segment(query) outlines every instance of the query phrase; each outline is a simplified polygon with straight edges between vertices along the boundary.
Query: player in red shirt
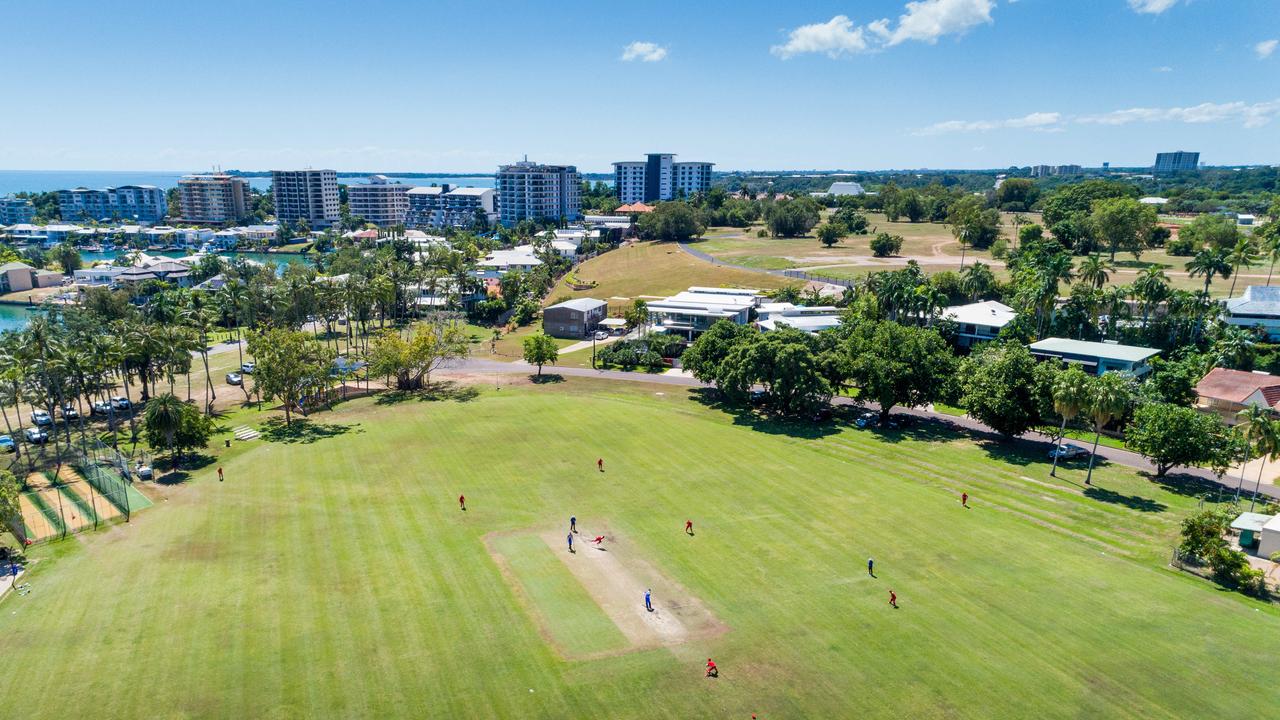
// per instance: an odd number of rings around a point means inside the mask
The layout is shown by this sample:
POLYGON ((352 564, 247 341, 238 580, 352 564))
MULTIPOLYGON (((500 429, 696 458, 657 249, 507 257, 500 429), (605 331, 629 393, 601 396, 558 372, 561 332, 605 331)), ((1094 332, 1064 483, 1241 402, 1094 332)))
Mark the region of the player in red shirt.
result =
POLYGON ((465 501, 465 495, 460 494, 458 501, 460 505, 460 509, 464 511, 466 510, 465 501))
POLYGON ((890 597, 888 603, 896 609, 898 606, 896 602, 896 593, 890 589, 889 593, 890 597))
POLYGON ((598 470, 603 473, 603 460, 602 458, 598 458, 597 462, 598 470))
POLYGON ((598 546, 602 544, 604 540, 604 536, 596 536, 592 542, 598 546))
POLYGON ((967 505, 967 501, 968 497, 967 492, 963 493, 962 494, 962 506, 966 508, 968 507, 967 505))
POLYGON ((694 535, 693 528, 693 524, 691 520, 687 520, 685 526, 685 530, 686 534, 690 535, 694 535))
POLYGON ((718 677, 718 669, 716 665, 712 659, 708 657, 706 665, 706 670, 705 677, 718 677))

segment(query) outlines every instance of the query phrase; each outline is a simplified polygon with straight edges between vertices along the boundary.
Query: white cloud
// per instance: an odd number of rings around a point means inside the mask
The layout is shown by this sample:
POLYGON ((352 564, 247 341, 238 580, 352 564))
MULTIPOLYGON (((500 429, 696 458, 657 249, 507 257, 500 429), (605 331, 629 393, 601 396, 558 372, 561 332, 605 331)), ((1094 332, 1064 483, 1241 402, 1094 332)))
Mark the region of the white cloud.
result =
POLYGON ((882 18, 858 27, 847 15, 836 15, 827 22, 807 24, 790 31, 786 43, 772 47, 771 52, 784 60, 804 53, 823 53, 833 58, 846 54, 856 54, 893 46, 911 40, 933 44, 944 35, 960 35, 979 25, 993 23, 991 13, 995 6, 995 0, 914 0, 907 2, 895 28, 889 18, 882 18))
POLYGON ((824 53, 830 57, 835 58, 843 54, 865 52, 868 48, 863 28, 854 26, 851 20, 845 15, 837 15, 825 23, 817 23, 800 26, 789 33, 787 43, 771 47, 771 53, 785 60, 799 54, 810 53, 824 53))
POLYGON ((1178 3, 1179 0, 1128 0, 1129 7, 1138 13, 1149 14, 1160 14, 1171 8, 1178 3))
POLYGON ((1173 71, 1173 67, 1165 65, 1167 66, 1160 66, 1153 69, 1155 72, 1162 73, 1168 73, 1173 71))
POLYGON ((1258 59, 1265 59, 1271 56, 1280 44, 1280 40, 1274 39, 1270 39, 1264 41, 1258 42, 1253 49, 1258 59))
POLYGON ((871 30, 884 39, 887 45, 893 46, 908 40, 913 40, 934 44, 941 36, 962 34, 979 25, 993 23, 991 13, 995 5, 994 0, 916 0, 906 4, 905 12, 899 17, 897 27, 889 32, 887 18, 868 25, 871 30))
POLYGON ((668 52, 667 48, 660 46, 655 43, 643 41, 634 41, 626 46, 620 59, 626 61, 658 62, 664 59, 668 52))
POLYGON ((1280 113, 1280 99, 1256 103, 1248 103, 1241 101, 1225 103, 1204 103, 1187 107, 1151 108, 1132 108, 1076 118, 1079 123, 1117 126, 1140 122, 1179 122, 1191 124, 1200 124, 1231 121, 1238 121, 1246 128, 1256 128, 1266 125, 1280 113))
POLYGON ((941 122, 918 130, 913 134, 927 136, 967 132, 982 132, 1001 129, 1029 129, 1039 131, 1056 131, 1062 119, 1059 112, 1035 112, 1024 116, 1000 120, 988 120, 970 121, 956 120, 941 122))

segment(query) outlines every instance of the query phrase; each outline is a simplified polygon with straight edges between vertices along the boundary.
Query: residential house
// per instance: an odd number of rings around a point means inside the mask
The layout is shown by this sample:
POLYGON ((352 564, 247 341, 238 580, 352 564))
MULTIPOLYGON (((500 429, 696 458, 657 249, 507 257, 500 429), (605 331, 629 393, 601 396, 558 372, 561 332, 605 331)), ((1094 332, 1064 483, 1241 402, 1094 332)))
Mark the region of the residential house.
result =
POLYGON ((810 334, 838 327, 841 323, 841 310, 833 306, 799 306, 789 303, 761 303, 757 310, 759 318, 755 325, 762 331, 771 331, 786 327, 797 329, 810 334))
POLYGON ((491 251, 485 258, 477 263, 479 277, 488 279, 498 277, 510 271, 528 272, 544 263, 536 256, 532 245, 521 245, 509 250, 499 250, 491 251))
POLYGON ((150 280, 158 280, 174 284, 180 287, 190 287, 192 283, 190 278, 191 268, 186 264, 174 261, 162 261, 151 264, 127 268, 116 276, 116 282, 123 284, 144 282, 150 280))
POLYGON ((606 318, 608 307, 607 301, 589 298, 580 298, 559 303, 543 309, 543 329, 548 335, 561 338, 579 338, 588 337, 599 328, 599 323, 606 318))
POLYGON ((73 284, 79 286, 111 286, 116 284, 116 278, 128 268, 111 265, 99 265, 94 267, 75 270, 73 274, 73 284))
POLYGON ((1280 287, 1262 286, 1246 286, 1242 297, 1226 299, 1222 317, 1223 321, 1229 324, 1248 329, 1258 329, 1271 341, 1280 340, 1280 287))
POLYGON ((1228 424, 1234 424, 1238 413, 1252 406, 1277 411, 1280 404, 1280 377, 1262 372, 1251 372, 1214 367, 1195 387, 1197 398, 1196 407, 1202 411, 1216 413, 1228 424))
POLYGON ((52 287, 62 284, 63 276, 57 272, 45 270, 38 270, 31 266, 21 262, 10 262, 0 265, 0 293, 18 292, 38 288, 52 287))
POLYGON ((975 303, 947 307, 940 314, 940 318, 953 321, 957 326, 957 342, 960 347, 971 347, 981 342, 996 338, 1001 330, 1016 318, 1017 314, 1012 308, 997 301, 984 301, 975 303))
POLYGON ((1158 349, 1124 345, 1111 342, 1097 342, 1055 338, 1048 338, 1029 345, 1030 352, 1040 360, 1057 360, 1067 364, 1079 365, 1086 373, 1099 376, 1110 371, 1127 372, 1139 377, 1145 376, 1152 370, 1147 361, 1160 353, 1158 349))
POLYGON ((692 287, 688 290, 667 298, 648 302, 649 321, 655 331, 679 334, 691 341, 720 319, 741 325, 747 325, 752 319, 752 314, 761 303, 761 296, 757 290, 698 287, 692 287))

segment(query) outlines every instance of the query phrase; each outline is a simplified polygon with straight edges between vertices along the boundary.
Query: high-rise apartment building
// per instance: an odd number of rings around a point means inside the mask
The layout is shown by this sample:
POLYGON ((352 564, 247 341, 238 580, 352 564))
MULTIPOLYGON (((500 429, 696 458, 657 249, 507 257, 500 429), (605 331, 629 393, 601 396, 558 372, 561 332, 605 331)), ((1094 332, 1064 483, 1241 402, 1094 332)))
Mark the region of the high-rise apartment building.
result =
POLYGON ((82 187, 58 192, 58 201, 62 219, 66 222, 97 221, 130 221, 145 224, 157 223, 166 217, 168 210, 166 194, 161 188, 149 185, 127 185, 94 190, 82 187))
POLYGON ((441 186, 415 187, 407 192, 409 206, 405 222, 408 227, 419 229, 453 227, 470 227, 476 223, 479 216, 477 212, 483 213, 486 224, 495 221, 495 190, 487 188, 451 188, 448 184, 441 186))
POLYGON ((615 173, 615 193, 620 202, 625 203, 665 201, 688 196, 710 189, 713 163, 697 162, 674 162, 674 154, 660 153, 650 153, 645 161, 624 161, 614 163, 615 173))
POLYGON ((505 226, 513 226, 524 220, 577 220, 581 213, 581 177, 575 166, 545 165, 529 162, 528 160, 500 167, 496 175, 496 184, 499 221, 505 226))
POLYGON ((352 184, 347 187, 349 209, 351 214, 382 227, 404 224, 409 205, 408 192, 412 187, 402 183, 393 183, 385 175, 370 176, 368 184, 352 184))
POLYGON ((1037 165, 1030 168, 1031 177, 1067 176, 1074 175, 1078 175, 1083 173, 1083 168, 1079 165, 1059 165, 1055 166, 1043 165, 1037 165))
POLYGON ((30 200, 23 198, 17 198, 11 195, 4 197, 0 197, 0 225, 11 225, 23 223, 31 223, 34 218, 34 208, 30 200))
POLYGON ((1199 152, 1178 151, 1157 154, 1153 172, 1162 173, 1198 170, 1199 164, 1199 152))
POLYGON ((197 174, 185 176, 178 183, 180 208, 183 220, 195 223, 219 224, 241 221, 252 214, 252 203, 248 180, 243 178, 224 174, 197 174))
POLYGON ((339 196, 336 174, 334 170, 310 170, 280 171, 272 171, 272 189, 276 216, 279 222, 295 223, 304 218, 312 228, 331 226, 339 219, 339 196))

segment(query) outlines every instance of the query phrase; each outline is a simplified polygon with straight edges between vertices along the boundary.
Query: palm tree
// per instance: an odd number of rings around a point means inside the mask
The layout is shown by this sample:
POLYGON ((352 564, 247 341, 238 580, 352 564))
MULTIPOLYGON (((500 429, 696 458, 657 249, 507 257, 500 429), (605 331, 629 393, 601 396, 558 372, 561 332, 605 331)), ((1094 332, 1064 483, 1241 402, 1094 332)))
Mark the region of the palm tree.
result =
POLYGON ((1239 499, 1245 477, 1245 468, 1255 449, 1257 440, 1266 435, 1275 433, 1275 429, 1270 412, 1261 406, 1251 405, 1236 413, 1237 423, 1234 429, 1241 439, 1244 450, 1240 478, 1235 495, 1235 502, 1239 499))
POLYGON ((1244 430, 1246 441, 1252 440, 1254 450, 1261 461, 1254 493, 1249 511, 1253 512, 1255 507, 1264 468, 1268 459, 1274 461, 1280 457, 1280 427, 1270 413, 1257 407, 1252 406, 1245 411, 1248 427, 1244 430), (1256 413, 1248 412, 1254 410, 1262 411, 1256 413))
POLYGON ((1261 245, 1263 256, 1269 263, 1269 267, 1266 286, 1269 286, 1271 281, 1275 265, 1280 258, 1280 232, 1269 232, 1270 224, 1263 231, 1259 233, 1263 238, 1261 245))
POLYGON ((1134 292, 1143 303, 1143 329, 1147 327, 1149 315, 1152 308, 1169 297, 1169 280, 1160 266, 1151 265, 1140 272, 1133 285, 1134 292))
POLYGON ((146 409, 146 426, 164 435, 167 445, 174 454, 171 457, 171 468, 177 468, 176 448, 174 440, 182 422, 182 401, 171 392, 158 395, 149 402, 146 409))
POLYGON ((971 298, 972 302, 977 302, 980 297, 989 292, 995 285, 996 279, 990 267, 981 261, 977 261, 972 265, 961 270, 962 288, 971 298))
POLYGON ((1205 278, 1203 296, 1206 301, 1209 297, 1210 284, 1215 276, 1220 276, 1224 279, 1231 277, 1233 267, 1230 258, 1231 253, 1224 249, 1204 248, 1197 253, 1185 266, 1191 277, 1198 277, 1202 276, 1205 278))
POLYGON ((1247 237, 1240 237, 1229 253, 1228 258, 1232 265, 1232 283, 1228 296, 1234 295, 1234 289, 1239 276, 1238 272, 1241 267, 1250 268, 1257 264, 1260 259, 1253 241, 1247 237))
POLYGON ((1091 452, 1089 466, 1085 484, 1090 485, 1096 457, 1096 450, 1099 443, 1101 429, 1111 420, 1124 414, 1130 405, 1132 398, 1131 380, 1124 375, 1116 372, 1108 372, 1091 382, 1091 391, 1087 408, 1095 427, 1095 441, 1091 452))
POLYGON ((1060 373, 1053 384, 1052 392, 1055 411, 1063 418, 1055 447, 1053 467, 1050 474, 1055 477, 1059 453, 1056 451, 1065 437, 1065 425, 1077 416, 1088 404, 1090 392, 1090 377, 1077 366, 1073 366, 1060 373))
POLYGON ((1100 290, 1109 279, 1110 273, 1114 268, 1113 262, 1096 254, 1085 259, 1081 264, 1077 272, 1079 279, 1086 284, 1100 290))

